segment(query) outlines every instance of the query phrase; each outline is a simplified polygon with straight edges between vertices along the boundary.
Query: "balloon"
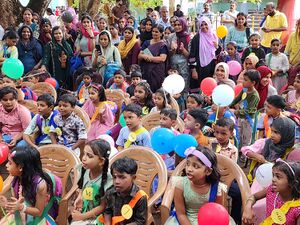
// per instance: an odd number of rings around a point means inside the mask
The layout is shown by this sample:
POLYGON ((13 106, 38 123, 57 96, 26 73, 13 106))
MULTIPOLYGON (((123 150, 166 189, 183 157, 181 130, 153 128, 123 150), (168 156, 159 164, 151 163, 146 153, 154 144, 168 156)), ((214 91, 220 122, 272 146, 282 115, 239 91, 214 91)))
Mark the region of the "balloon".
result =
POLYGON ((216 80, 210 77, 206 77, 208 78, 203 79, 200 85, 200 88, 205 95, 210 96, 211 96, 215 87, 217 87, 217 83, 216 80))
POLYGON ((223 25, 220 25, 217 29, 216 33, 217 33, 218 38, 222 39, 223 38, 227 35, 228 31, 227 27, 223 25))
POLYGON ((263 187, 268 187, 272 182, 272 170, 273 164, 271 163, 266 163, 261 165, 257 168, 255 177, 258 183, 263 187))
POLYGON ((71 13, 72 12, 66 11, 61 15, 61 17, 62 21, 66 23, 72 23, 73 19, 73 17, 71 13))
POLYGON ((237 97, 243 89, 243 85, 241 84, 237 84, 234 89, 235 97, 237 97))
POLYGON ((24 71, 24 66, 22 62, 18 59, 14 58, 7 58, 4 62, 2 66, 2 73, 9 77, 13 79, 18 79, 23 75, 24 71))
POLYGON ((198 225, 209 225, 207 224, 216 225, 228 225, 229 223, 230 218, 228 213, 226 209, 220 204, 212 202, 204 204, 199 210, 198 213, 198 225))
POLYGON ((119 118, 119 122, 122 127, 125 127, 126 125, 125 119, 124 118, 124 114, 122 113, 119 118))
POLYGON ((48 78, 44 81, 54 87, 56 89, 60 88, 59 87, 59 85, 56 79, 52 78, 48 78))
POLYGON ((172 140, 175 136, 171 129, 164 128, 157 128, 152 135, 151 139, 151 143, 152 147, 157 153, 161 154, 165 154, 170 153, 173 149, 172 140))
POLYGON ((192 135, 186 134, 181 134, 179 135, 174 137, 173 142, 173 148, 175 151, 179 156, 184 158, 185 157, 184 153, 186 149, 190 147, 194 147, 198 146, 198 144, 196 140, 192 135))
POLYGON ((236 76, 241 72, 242 68, 241 64, 238 62, 234 60, 228 62, 227 63, 229 67, 229 74, 232 76, 236 76))
POLYGON ((0 177, 0 194, 2 192, 3 186, 3 180, 1 175, 0 177))
POLYGON ((172 74, 168 76, 164 79, 162 86, 168 93, 172 95, 174 94, 178 94, 182 92, 185 86, 185 82, 182 76, 177 74, 172 74))
POLYGON ((9 148, 7 144, 1 143, 0 144, 0 165, 7 160, 7 158, 9 154, 9 148))
POLYGON ((234 99, 234 90, 229 86, 225 84, 220 84, 222 85, 219 85, 213 90, 212 97, 213 102, 217 105, 221 107, 224 107, 230 105, 234 99))

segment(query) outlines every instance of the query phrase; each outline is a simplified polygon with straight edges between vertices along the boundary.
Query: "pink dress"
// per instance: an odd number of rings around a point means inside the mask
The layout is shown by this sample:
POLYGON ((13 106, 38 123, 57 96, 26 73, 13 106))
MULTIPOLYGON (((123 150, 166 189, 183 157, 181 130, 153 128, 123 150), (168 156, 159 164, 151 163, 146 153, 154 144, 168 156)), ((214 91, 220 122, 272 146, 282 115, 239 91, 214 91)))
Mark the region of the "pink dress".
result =
POLYGON ((292 105, 292 106, 287 108, 288 111, 294 113, 298 114, 300 117, 300 113, 299 109, 298 109, 296 104, 299 99, 300 101, 300 98, 296 98, 296 90, 292 90, 288 92, 287 97, 287 103, 291 103, 292 105))
MULTIPOLYGON (((275 208, 280 208, 284 203, 281 199, 279 195, 278 196, 276 200, 276 198, 277 192, 273 192, 271 186, 269 186, 267 190, 266 201, 266 206, 267 204, 266 211, 266 218, 270 216, 274 208, 274 204, 275 206, 275 208)), ((297 218, 299 217, 300 213, 300 207, 293 207, 295 208, 290 208, 286 215, 286 221, 285 225, 296 225, 297 218)))
MULTIPOLYGON (((96 118, 91 124, 90 131, 89 129, 88 136, 88 141, 92 140, 97 139, 98 136, 104 134, 110 129, 114 126, 114 122, 115 118, 113 113, 110 108, 108 104, 104 104, 101 110, 99 111, 103 111, 99 117, 99 113, 96 118)), ((87 114, 88 114, 90 119, 92 118, 95 111, 97 107, 93 104, 93 103, 89 98, 83 106, 83 108, 87 114)))

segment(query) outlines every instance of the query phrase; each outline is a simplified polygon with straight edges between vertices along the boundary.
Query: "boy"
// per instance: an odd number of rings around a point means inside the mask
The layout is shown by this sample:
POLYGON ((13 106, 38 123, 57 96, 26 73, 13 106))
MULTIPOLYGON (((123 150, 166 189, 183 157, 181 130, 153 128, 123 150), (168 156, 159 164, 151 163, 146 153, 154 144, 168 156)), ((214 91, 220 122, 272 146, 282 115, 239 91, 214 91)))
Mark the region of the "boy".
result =
POLYGON ((113 178, 113 182, 114 186, 107 191, 105 195, 106 203, 107 203, 104 212, 104 225, 112 224, 112 220, 120 224, 145 225, 147 221, 148 211, 147 200, 147 196, 145 192, 139 189, 139 188, 134 182, 136 178, 137 167, 138 168, 137 164, 132 158, 125 157, 115 161, 111 166, 111 173, 113 178), (126 213, 125 209, 126 209, 132 213, 126 213))
POLYGON ((127 126, 123 127, 120 132, 120 133, 116 142, 117 147, 118 145, 118 150, 121 150, 125 148, 128 148, 133 145, 139 146, 150 147, 151 149, 150 135, 148 131, 141 125, 141 120, 142 110, 141 106, 140 106, 136 104, 128 104, 125 108, 123 114, 124 114, 124 118, 127 126))
POLYGON ((121 70, 119 70, 114 73, 113 82, 114 82, 110 87, 110 89, 117 90, 119 89, 123 91, 123 93, 126 93, 127 89, 129 85, 126 83, 125 79, 126 75, 125 71, 121 70))
POLYGON ((205 125, 207 123, 208 117, 206 110, 197 108, 193 109, 191 109, 188 113, 186 118, 184 121, 186 130, 187 129, 188 129, 188 133, 195 137, 199 145, 206 146, 210 145, 209 144, 209 140, 208 137, 204 136, 203 132, 202 134, 202 129, 205 125))
POLYGON ((33 147, 36 148, 40 145, 51 144, 51 139, 49 135, 50 127, 51 125, 54 121, 54 117, 57 115, 58 111, 53 111, 55 103, 54 97, 49 94, 43 94, 38 97, 37 101, 37 105, 38 113, 40 114, 36 114, 31 121, 29 125, 25 130, 23 134, 23 140, 33 147), (34 133, 38 133, 37 134, 34 141, 30 136, 36 134, 34 133))
POLYGON ((233 101, 231 104, 231 107, 235 106, 240 109, 235 110, 234 113, 238 119, 239 132, 240 136, 240 143, 239 141, 241 147, 250 145, 251 143, 253 125, 253 121, 257 108, 260 99, 257 91, 255 87, 260 81, 260 73, 256 70, 249 70, 244 73, 243 89, 240 93, 233 101))
POLYGON ((74 95, 69 94, 65 94, 60 97, 58 104, 58 109, 59 113, 54 117, 54 122, 50 128, 50 137, 53 144, 60 144, 72 149, 75 153, 78 157, 80 153, 79 149, 85 142, 87 138, 87 133, 86 128, 81 118, 76 115, 74 111, 74 108, 76 104, 76 99, 74 95))
POLYGON ((131 75, 131 85, 127 88, 127 92, 130 96, 131 98, 134 94, 134 90, 137 85, 138 84, 140 83, 142 79, 142 75, 140 71, 132 71, 130 77, 131 75))
POLYGON ((10 58, 14 58, 18 59, 18 51, 16 45, 18 37, 17 33, 15 31, 11 30, 4 35, 5 45, 4 43, 2 47, 0 44, 0 65, 1 67, 5 60, 5 59, 10 58))

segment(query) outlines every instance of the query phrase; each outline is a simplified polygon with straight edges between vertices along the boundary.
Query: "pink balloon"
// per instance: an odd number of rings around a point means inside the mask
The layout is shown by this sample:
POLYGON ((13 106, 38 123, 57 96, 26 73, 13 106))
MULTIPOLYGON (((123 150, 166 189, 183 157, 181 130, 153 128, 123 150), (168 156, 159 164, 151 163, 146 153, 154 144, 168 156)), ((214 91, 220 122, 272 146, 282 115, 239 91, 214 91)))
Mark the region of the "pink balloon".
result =
POLYGON ((241 64, 239 62, 232 60, 234 61, 231 61, 227 62, 227 63, 229 67, 229 74, 232 76, 236 76, 241 72, 242 68, 241 64))

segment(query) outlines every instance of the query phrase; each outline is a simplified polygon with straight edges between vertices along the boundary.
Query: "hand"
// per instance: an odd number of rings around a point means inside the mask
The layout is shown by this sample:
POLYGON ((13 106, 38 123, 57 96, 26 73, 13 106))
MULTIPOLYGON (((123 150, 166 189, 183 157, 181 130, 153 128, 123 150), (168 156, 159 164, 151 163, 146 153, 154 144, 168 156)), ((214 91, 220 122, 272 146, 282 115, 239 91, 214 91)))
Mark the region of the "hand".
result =
POLYGON ((74 210, 73 209, 72 216, 73 221, 79 221, 84 220, 84 216, 83 215, 80 211, 74 210))
POLYGON ((187 49, 184 48, 184 45, 181 41, 179 49, 181 52, 187 49))
POLYGON ((8 147, 10 147, 10 148, 15 146, 17 143, 18 142, 14 139, 12 139, 10 143, 9 142, 8 147))
POLYGON ((6 197, 4 196, 0 196, 0 207, 5 207, 7 203, 8 202, 6 197))
POLYGON ((107 65, 107 61, 106 58, 102 57, 101 62, 102 65, 107 65))
POLYGON ((248 225, 254 224, 253 217, 254 219, 254 214, 252 209, 251 207, 247 207, 247 205, 243 213, 242 218, 242 222, 245 224, 250 224, 248 225))
POLYGON ((136 103, 137 101, 136 97, 134 96, 133 95, 130 99, 131 103, 136 103))
POLYGON ((13 197, 10 199, 13 200, 7 203, 5 208, 7 209, 9 213, 13 213, 17 211, 22 211, 23 207, 24 207, 23 203, 25 198, 21 197, 18 199, 17 199, 13 197))
POLYGON ((95 37, 94 36, 93 32, 91 27, 87 27, 86 30, 91 38, 95 37))
POLYGON ((263 155, 257 154, 253 157, 260 163, 262 163, 262 164, 267 162, 267 161, 264 157, 263 155))
POLYGON ((271 31, 271 29, 266 28, 262 28, 262 30, 266 33, 272 32, 271 31))
POLYGON ((76 199, 74 203, 75 210, 77 210, 81 211, 83 206, 83 201, 81 195, 79 195, 76 199))
POLYGON ((176 51, 178 47, 177 43, 173 41, 172 41, 171 45, 171 49, 172 51, 176 51))
POLYGON ((198 78, 198 74, 195 68, 194 70, 193 68, 192 73, 192 78, 197 80, 198 78))
POLYGON ((46 33, 46 37, 50 39, 52 39, 51 33, 46 33))
POLYGON ((42 65, 40 69, 42 72, 46 72, 47 70, 45 66, 46 65, 42 65))

